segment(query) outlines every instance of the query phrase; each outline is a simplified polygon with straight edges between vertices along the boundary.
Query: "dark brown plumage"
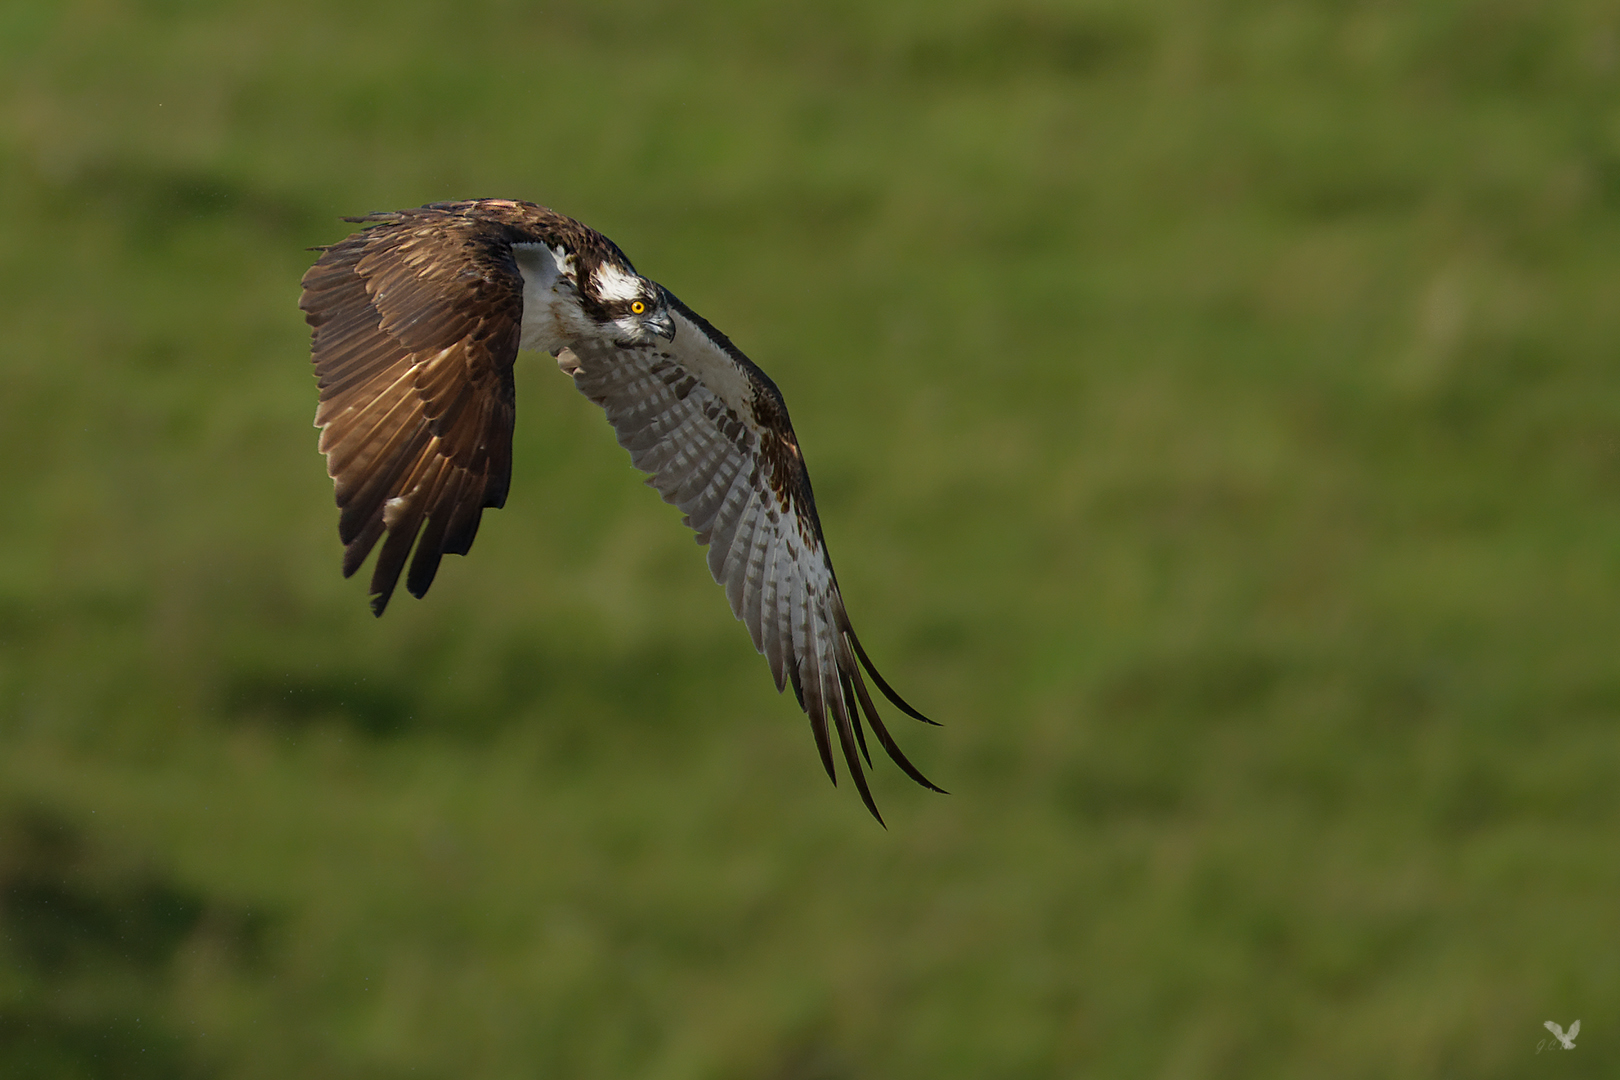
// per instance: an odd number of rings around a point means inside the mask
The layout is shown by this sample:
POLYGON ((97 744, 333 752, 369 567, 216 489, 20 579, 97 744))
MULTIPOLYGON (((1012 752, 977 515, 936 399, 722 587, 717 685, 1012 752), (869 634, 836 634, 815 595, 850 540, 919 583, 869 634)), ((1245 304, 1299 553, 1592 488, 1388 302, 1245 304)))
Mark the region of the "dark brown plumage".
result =
POLYGON ((583 393, 602 407, 634 463, 709 548, 709 566, 782 689, 790 682, 807 714, 824 768, 836 784, 828 718, 864 804, 881 821, 859 761, 871 762, 862 727, 863 716, 890 757, 917 783, 940 791, 905 758, 884 726, 864 682, 863 667, 885 697, 910 716, 929 723, 880 677, 854 634, 826 550, 809 480, 785 404, 775 384, 721 333, 658 285, 639 276, 618 248, 596 231, 535 204, 483 199, 349 219, 368 226, 324 252, 305 277, 301 306, 313 331, 312 356, 321 391, 316 421, 335 487, 346 577, 381 543, 371 582, 373 611, 381 615, 403 571, 410 593, 424 596, 445 553, 467 554, 485 508, 503 506, 510 485, 514 404, 513 366, 520 347, 550 350, 583 393))

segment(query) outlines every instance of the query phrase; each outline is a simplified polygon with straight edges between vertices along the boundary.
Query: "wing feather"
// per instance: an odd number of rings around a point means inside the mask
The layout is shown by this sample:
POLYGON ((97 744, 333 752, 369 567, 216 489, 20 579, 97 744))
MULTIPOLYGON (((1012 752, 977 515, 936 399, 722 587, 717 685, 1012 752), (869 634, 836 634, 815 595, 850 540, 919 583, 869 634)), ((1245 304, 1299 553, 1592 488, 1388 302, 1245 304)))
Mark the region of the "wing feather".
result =
POLYGON ((700 436, 708 440, 702 451, 702 456, 695 461, 684 479, 673 485, 665 495, 667 500, 679 506, 688 507, 686 514, 689 519, 706 506, 700 497, 706 493, 717 478, 724 476, 728 481, 734 478, 741 459, 736 447, 722 438, 705 432, 700 436))
POLYGON ((762 512, 745 515, 743 527, 738 531, 727 559, 728 567, 722 579, 728 603, 738 618, 747 622, 747 613, 742 605, 749 574, 749 564, 753 561, 755 550, 759 543, 759 534, 769 529, 769 524, 762 512))
POLYGON ((794 602, 793 613, 793 630, 797 674, 796 688, 800 695, 800 702, 809 719, 817 746, 829 777, 836 787, 837 777, 832 759, 818 652, 814 647, 813 618, 803 578, 795 574, 793 585, 794 602))
POLYGON ((756 650, 764 652, 764 621, 761 606, 761 592, 767 561, 774 553, 777 534, 776 522, 765 516, 761 516, 745 569, 743 590, 739 603, 734 606, 747 627, 756 650))
POLYGON ((700 543, 708 544, 707 562, 737 618, 745 623, 755 648, 765 655, 779 692, 791 683, 808 719, 824 769, 836 784, 833 735, 865 805, 881 821, 860 762, 870 760, 862 720, 870 725, 880 744, 910 778, 938 791, 902 754, 879 717, 863 679, 863 665, 886 696, 909 715, 923 719, 873 671, 851 630, 815 510, 809 482, 784 405, 774 385, 704 321, 671 298, 677 330, 672 343, 632 348, 586 341, 572 347, 568 371, 583 394, 603 407, 621 445, 663 498, 681 509, 700 543))
POLYGON ((835 720, 840 742, 849 771, 864 803, 869 811, 881 823, 883 819, 877 808, 872 796, 862 768, 858 749, 847 704, 842 693, 841 680, 834 679, 830 688, 833 715, 835 720))
POLYGON ((744 450, 734 447, 729 449, 725 458, 712 477, 707 478, 703 488, 691 497, 685 523, 699 534, 700 543, 707 543, 709 530, 723 505, 727 494, 745 466, 744 450))
POLYGON ((723 583, 725 566, 738 528, 751 507, 757 506, 759 484, 750 477, 739 473, 718 516, 709 531, 707 563, 716 580, 723 583))
MULTIPOLYGON (((739 553, 751 540, 753 530, 763 516, 760 507, 764 493, 758 485, 751 487, 747 501, 741 511, 730 524, 730 531, 725 537, 720 570, 715 576, 717 581, 727 587, 728 595, 734 579, 738 577, 739 553)), ((733 603, 734 613, 737 606, 733 603)))
POLYGON ((783 614, 785 607, 781 601, 781 586, 783 572, 779 567, 779 557, 785 547, 779 524, 773 531, 771 548, 761 586, 761 620, 764 639, 762 650, 770 667, 777 690, 780 694, 785 688, 789 655, 791 650, 791 637, 783 633, 783 614))
POLYGON ((707 561, 712 575, 719 580, 735 523, 758 484, 750 464, 736 473, 712 518, 699 534, 699 541, 709 546, 707 561))
POLYGON ((847 669, 840 666, 838 670, 841 695, 852 721, 857 743, 868 768, 872 768, 872 759, 864 736, 861 718, 850 674, 847 669))
POLYGON ((375 217, 373 226, 326 250, 305 276, 301 306, 313 331, 312 357, 322 390, 316 420, 339 508, 344 575, 354 574, 380 540, 382 544, 371 582, 373 611, 381 615, 413 550, 406 588, 420 597, 432 583, 443 554, 469 551, 484 508, 502 506, 509 488, 515 397, 513 373, 522 313, 522 280, 505 236, 495 226, 446 211, 428 209, 375 217))

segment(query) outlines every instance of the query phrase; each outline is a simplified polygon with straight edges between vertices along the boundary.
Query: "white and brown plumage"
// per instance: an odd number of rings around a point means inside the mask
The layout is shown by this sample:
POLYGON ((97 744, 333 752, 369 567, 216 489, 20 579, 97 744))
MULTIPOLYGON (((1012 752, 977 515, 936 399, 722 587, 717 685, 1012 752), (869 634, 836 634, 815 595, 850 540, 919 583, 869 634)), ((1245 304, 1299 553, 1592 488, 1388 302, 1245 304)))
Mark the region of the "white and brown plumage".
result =
POLYGON ((304 277, 300 306, 313 330, 312 355, 321 393, 316 422, 336 490, 345 577, 353 574, 381 540, 371 580, 372 608, 381 615, 403 571, 411 594, 424 596, 445 553, 467 554, 485 508, 503 506, 510 483, 515 399, 513 368, 519 348, 549 351, 586 396, 604 408, 621 444, 665 500, 682 509, 733 609, 769 662, 779 692, 790 681, 810 723, 823 765, 836 785, 829 717, 863 803, 881 821, 859 761, 867 752, 862 715, 890 757, 918 784, 939 791, 901 752, 879 717, 861 672, 903 713, 926 722, 878 673, 853 632, 831 564, 796 437, 776 385, 725 337, 659 285, 640 276, 612 241, 571 219, 533 203, 480 199, 347 219, 367 227, 327 249, 304 277))

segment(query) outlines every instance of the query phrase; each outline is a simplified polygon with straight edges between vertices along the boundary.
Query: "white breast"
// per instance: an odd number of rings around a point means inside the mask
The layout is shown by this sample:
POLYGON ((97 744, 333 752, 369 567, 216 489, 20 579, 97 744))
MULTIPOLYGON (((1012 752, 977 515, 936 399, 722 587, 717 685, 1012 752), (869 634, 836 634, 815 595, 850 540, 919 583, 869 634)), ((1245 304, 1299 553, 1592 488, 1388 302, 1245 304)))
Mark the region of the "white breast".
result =
POLYGON ((575 272, 573 256, 564 249, 541 243, 513 244, 515 260, 524 280, 520 348, 556 353, 590 329, 589 321, 580 309, 575 288, 575 272))

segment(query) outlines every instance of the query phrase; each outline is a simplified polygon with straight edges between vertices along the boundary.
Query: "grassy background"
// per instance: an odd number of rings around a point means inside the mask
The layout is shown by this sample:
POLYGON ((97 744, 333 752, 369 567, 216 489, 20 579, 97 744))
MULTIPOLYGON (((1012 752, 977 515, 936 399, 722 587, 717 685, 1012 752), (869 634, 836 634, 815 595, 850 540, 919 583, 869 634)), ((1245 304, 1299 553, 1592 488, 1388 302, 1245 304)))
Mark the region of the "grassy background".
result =
POLYGON ((1612 1076, 1620 1057, 1620 379, 1620 10, 1597 0, 1365 3, 906 0, 800 5, 652 0, 234 5, 177 0, 13 0, 0 21, 0 1075, 10 1078, 761 1078, 1612 1076), (308 247, 342 237, 340 215, 487 194, 540 200, 600 228, 770 370, 793 406, 856 625, 891 680, 945 729, 898 728, 910 755, 955 794, 941 799, 879 769, 888 833, 826 782, 793 701, 778 696, 673 511, 640 486, 600 415, 542 358, 520 364, 515 488, 468 560, 449 560, 430 597, 369 618, 362 580, 343 582, 297 296, 308 247), (1578 1050, 1537 1052, 1546 1019, 1580 1019, 1578 1050))

